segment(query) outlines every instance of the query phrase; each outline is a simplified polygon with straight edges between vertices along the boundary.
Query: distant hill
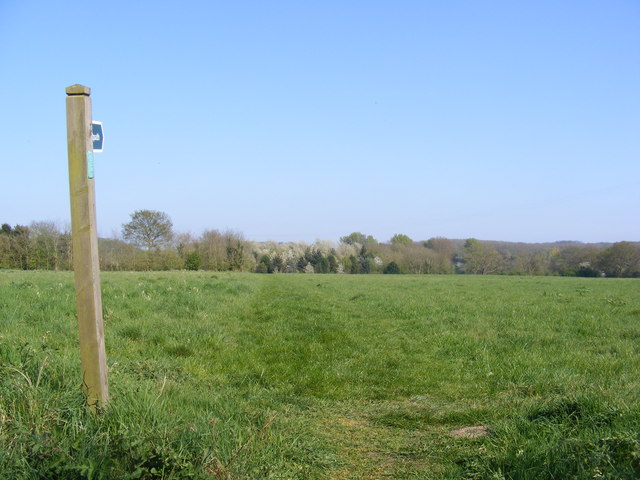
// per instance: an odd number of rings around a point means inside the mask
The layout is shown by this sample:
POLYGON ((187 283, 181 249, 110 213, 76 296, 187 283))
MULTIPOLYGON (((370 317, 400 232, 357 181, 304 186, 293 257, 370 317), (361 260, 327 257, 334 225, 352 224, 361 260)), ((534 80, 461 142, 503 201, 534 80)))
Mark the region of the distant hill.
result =
MULTIPOLYGON (((609 242, 587 243, 579 241, 567 240, 539 243, 514 242, 491 240, 483 240, 477 239, 483 242, 491 245, 502 253, 507 251, 514 254, 519 252, 532 251, 551 250, 556 248, 561 249, 572 246, 585 247, 591 247, 600 250, 611 247, 613 243, 609 242)), ((467 239, 449 239, 457 249, 462 249, 467 239)), ((640 246, 640 242, 631 242, 634 243, 640 246)))

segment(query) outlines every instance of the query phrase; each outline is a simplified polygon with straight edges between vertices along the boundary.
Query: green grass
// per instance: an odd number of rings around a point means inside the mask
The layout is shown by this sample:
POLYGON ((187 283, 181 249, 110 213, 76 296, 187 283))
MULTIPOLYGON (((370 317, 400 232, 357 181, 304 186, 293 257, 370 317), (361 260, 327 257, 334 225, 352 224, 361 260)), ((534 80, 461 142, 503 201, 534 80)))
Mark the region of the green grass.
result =
POLYGON ((72 274, 68 273, 0 271, 0 478, 32 479, 187 478, 234 479, 437 479, 640 478, 640 287, 638 280, 543 277, 273 275, 179 272, 102 274, 102 285, 111 400, 109 408, 95 417, 83 407, 72 274), (454 435, 456 429, 483 425, 489 433, 475 438, 454 435))

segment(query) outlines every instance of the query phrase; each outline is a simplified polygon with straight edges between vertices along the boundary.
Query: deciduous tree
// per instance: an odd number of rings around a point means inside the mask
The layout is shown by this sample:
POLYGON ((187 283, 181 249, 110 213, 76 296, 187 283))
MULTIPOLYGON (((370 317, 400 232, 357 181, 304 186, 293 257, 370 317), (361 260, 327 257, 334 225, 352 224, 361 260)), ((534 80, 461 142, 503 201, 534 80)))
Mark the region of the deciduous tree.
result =
POLYGON ((360 232, 354 232, 346 236, 340 238, 340 242, 346 244, 353 245, 357 244, 361 246, 372 245, 377 243, 376 239, 370 235, 366 235, 360 232))
POLYGON ((413 240, 408 236, 404 234, 396 234, 391 237, 390 241, 392 245, 410 246, 413 244, 413 240))
POLYGON ((163 212, 150 210, 140 210, 131 214, 131 221, 123 226, 122 230, 123 238, 148 250, 156 249, 169 243, 173 237, 172 224, 171 220, 167 214, 163 212))
POLYGON ((498 251, 490 245, 484 242, 471 238, 466 241, 464 247, 464 251, 465 273, 489 274, 498 272, 502 263, 502 259, 498 251))
POLYGON ((623 241, 615 243, 610 247, 602 252, 598 257, 597 264, 600 269, 608 276, 613 277, 636 277, 640 276, 640 247, 632 242, 623 241))

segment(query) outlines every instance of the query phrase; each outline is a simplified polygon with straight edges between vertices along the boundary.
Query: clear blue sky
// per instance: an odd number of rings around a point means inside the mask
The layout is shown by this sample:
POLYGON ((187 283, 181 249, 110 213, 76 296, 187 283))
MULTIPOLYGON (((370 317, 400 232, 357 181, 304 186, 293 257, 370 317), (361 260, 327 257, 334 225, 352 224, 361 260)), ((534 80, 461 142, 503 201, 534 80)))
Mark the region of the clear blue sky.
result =
POLYGON ((27 224, 34 220, 69 221, 65 117, 65 87, 79 82, 92 88, 93 118, 105 124, 105 152, 95 156, 99 235, 112 236, 138 208, 168 212, 177 231, 199 234, 205 229, 237 229, 253 240, 333 240, 357 230, 384 241, 399 232, 418 240, 436 236, 536 242, 562 240, 601 241, 640 240, 640 3, 636 1, 319 1, 123 1, 83 2, 0 0, 0 223, 27 224))

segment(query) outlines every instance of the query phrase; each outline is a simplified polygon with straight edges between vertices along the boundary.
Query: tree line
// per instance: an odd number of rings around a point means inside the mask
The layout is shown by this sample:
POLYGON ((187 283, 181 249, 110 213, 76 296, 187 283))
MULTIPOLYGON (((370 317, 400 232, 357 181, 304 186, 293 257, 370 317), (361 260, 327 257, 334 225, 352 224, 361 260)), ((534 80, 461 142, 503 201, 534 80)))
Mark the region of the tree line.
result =
MULTIPOLYGON (((319 240, 311 244, 300 242, 255 242, 247 240, 240 232, 208 230, 197 236, 175 233, 170 218, 163 212, 140 210, 131 215, 130 221, 123 225, 121 238, 99 238, 100 269, 108 271, 129 270, 204 270, 267 273, 422 274, 476 274, 555 275, 595 277, 640 277, 640 244, 626 241, 609 244, 580 244, 573 242, 559 242, 544 245, 485 241, 474 239, 459 240, 436 237, 423 241, 415 241, 405 234, 397 234, 384 243, 369 235, 357 231, 341 237, 338 243, 319 240)), ((0 269, 25 269, 68 270, 73 267, 70 229, 60 229, 52 222, 33 222, 28 226, 3 224, 0 230, 0 269)))

